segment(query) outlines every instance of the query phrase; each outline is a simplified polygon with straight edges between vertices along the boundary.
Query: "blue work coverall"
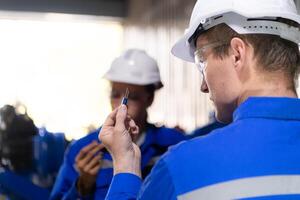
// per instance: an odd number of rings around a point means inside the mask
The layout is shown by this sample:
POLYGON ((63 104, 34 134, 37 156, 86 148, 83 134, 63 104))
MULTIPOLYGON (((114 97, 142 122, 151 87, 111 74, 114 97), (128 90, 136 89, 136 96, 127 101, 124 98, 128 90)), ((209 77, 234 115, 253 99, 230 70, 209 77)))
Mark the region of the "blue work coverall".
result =
MULTIPOLYGON (((69 200, 80 199, 98 199, 96 200, 104 199, 106 195, 113 176, 112 159, 108 152, 104 153, 103 158, 102 166, 98 174, 96 182, 96 189, 94 194, 90 196, 80 196, 76 188, 76 182, 79 175, 75 165, 75 159, 80 150, 93 141, 96 140, 98 141, 98 135, 100 128, 94 132, 79 140, 72 144, 65 154, 64 162, 60 169, 56 182, 52 191, 50 199, 52 200, 57 199, 69 200)), ((167 151, 168 147, 177 143, 183 140, 185 140, 185 136, 180 132, 174 129, 163 127, 157 127, 151 124, 147 124, 145 136, 140 146, 142 155, 142 159, 141 166, 143 170, 142 173, 144 177, 149 173, 152 167, 160 155, 167 151)))
POLYGON ((273 200, 281 199, 300 200, 300 100, 295 98, 267 97, 250 97, 237 108, 233 115, 233 122, 224 128, 218 129, 204 137, 196 138, 179 144, 171 148, 156 164, 150 174, 143 183, 137 176, 127 173, 121 173, 114 176, 107 198, 108 200, 116 199, 120 200, 124 199, 163 200, 169 199, 190 200, 202 199, 206 200, 239 199, 273 200))
POLYGON ((37 176, 37 174, 32 173, 28 172, 18 173, 12 171, 8 169, 2 168, 0 167, 0 199, 11 200, 46 200, 49 198, 50 192, 47 188, 43 188, 34 184, 31 179, 32 177, 30 176, 37 176), (5 196, 1 199, 1 194, 5 196))

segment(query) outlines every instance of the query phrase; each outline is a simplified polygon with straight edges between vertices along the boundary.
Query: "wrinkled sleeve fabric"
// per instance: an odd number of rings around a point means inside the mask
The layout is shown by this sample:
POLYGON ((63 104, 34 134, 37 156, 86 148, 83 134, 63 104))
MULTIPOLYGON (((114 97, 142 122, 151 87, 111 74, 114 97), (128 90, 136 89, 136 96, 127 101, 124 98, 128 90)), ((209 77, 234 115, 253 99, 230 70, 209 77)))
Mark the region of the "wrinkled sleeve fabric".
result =
POLYGON ((167 166, 163 160, 164 159, 160 159, 160 160, 155 166, 148 177, 145 180, 143 184, 141 180, 138 176, 131 174, 127 173, 123 173, 115 175, 114 177, 108 193, 106 197, 107 200, 136 200, 134 199, 149 200, 157 199, 166 200, 172 200, 176 199, 175 189, 173 184, 172 179, 167 166))

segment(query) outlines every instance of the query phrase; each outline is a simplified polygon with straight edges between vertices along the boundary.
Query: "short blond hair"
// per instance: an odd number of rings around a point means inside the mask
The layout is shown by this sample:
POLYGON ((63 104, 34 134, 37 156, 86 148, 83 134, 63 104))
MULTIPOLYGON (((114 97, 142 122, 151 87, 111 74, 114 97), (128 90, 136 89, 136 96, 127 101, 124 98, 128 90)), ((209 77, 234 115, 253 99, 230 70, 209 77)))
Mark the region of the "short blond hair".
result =
MULTIPOLYGON (((263 68, 259 70, 264 70, 269 72, 273 72, 278 71, 285 73, 289 79, 294 81, 298 76, 300 65, 300 56, 299 47, 296 43, 280 38, 279 36, 266 34, 239 34, 225 24, 221 24, 210 29, 203 34, 209 42, 222 41, 225 45, 214 48, 213 51, 214 56, 221 58, 228 55, 229 53, 230 42, 232 38, 237 37, 243 40, 247 45, 251 45, 254 50, 254 56, 257 62, 258 66, 263 68)), ((289 25, 299 27, 299 24, 285 19, 280 19, 279 21, 289 24, 289 25)))

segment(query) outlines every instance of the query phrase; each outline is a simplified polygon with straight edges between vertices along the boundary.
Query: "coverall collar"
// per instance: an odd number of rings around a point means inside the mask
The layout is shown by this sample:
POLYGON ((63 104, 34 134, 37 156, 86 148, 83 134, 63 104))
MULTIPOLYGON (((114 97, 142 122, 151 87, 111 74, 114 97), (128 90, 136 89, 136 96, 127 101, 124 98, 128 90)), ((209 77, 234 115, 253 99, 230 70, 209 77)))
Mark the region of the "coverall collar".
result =
POLYGON ((238 120, 249 118, 266 118, 291 120, 295 120, 300 121, 300 101, 298 98, 276 97, 249 97, 246 101, 241 104, 234 112, 233 117, 234 122, 238 120))

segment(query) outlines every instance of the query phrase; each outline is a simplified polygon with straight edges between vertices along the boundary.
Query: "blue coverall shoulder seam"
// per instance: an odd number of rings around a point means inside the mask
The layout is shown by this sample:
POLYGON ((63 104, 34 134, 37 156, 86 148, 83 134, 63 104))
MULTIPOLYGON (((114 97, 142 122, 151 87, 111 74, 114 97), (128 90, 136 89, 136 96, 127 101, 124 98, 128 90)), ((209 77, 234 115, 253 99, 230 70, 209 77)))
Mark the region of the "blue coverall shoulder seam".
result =
MULTIPOLYGON (((227 134, 225 133, 231 130, 229 129, 236 129, 237 124, 230 124, 226 126, 225 127, 214 130, 212 132, 205 136, 196 137, 192 139, 182 141, 175 145, 171 146, 168 150, 162 157, 164 160, 168 160, 168 157, 170 157, 175 154, 177 153, 174 153, 178 151, 182 151, 186 148, 190 148, 191 144, 194 143, 202 143, 201 141, 211 140, 211 137, 213 137, 216 135, 223 134, 227 134)), ((205 145, 204 143, 203 145, 205 145)))

